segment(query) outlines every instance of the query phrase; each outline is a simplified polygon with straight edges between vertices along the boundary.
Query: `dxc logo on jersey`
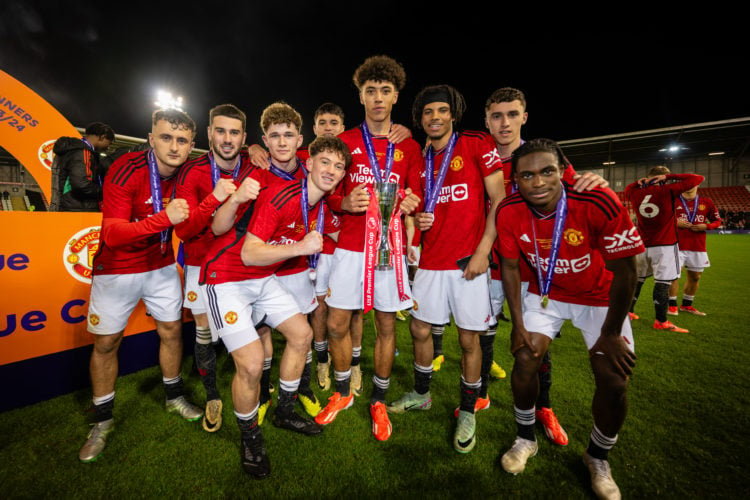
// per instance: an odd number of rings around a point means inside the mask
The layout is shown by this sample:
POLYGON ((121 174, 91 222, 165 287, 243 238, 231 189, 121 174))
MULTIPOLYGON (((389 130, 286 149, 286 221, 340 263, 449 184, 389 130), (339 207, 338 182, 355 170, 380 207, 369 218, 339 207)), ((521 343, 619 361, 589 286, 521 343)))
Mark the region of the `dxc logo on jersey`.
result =
POLYGON ((641 242, 641 237, 636 228, 634 227, 621 233, 610 236, 605 236, 604 239, 607 243, 605 247, 606 250, 624 250, 636 247, 641 242))

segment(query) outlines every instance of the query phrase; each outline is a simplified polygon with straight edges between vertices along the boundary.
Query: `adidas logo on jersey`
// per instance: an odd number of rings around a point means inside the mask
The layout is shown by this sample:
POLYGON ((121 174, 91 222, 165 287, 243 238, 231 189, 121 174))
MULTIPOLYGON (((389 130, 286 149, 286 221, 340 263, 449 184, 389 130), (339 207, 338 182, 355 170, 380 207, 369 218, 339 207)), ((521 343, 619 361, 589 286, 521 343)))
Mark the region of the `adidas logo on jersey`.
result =
POLYGON ((362 154, 362 152, 358 146, 354 151, 351 152, 352 155, 357 154, 362 154))
POLYGON ((520 240, 525 242, 530 243, 531 241, 529 237, 524 233, 520 238, 520 240))
POLYGON ((293 222, 291 223, 285 227, 293 229, 295 228, 295 222, 293 222))

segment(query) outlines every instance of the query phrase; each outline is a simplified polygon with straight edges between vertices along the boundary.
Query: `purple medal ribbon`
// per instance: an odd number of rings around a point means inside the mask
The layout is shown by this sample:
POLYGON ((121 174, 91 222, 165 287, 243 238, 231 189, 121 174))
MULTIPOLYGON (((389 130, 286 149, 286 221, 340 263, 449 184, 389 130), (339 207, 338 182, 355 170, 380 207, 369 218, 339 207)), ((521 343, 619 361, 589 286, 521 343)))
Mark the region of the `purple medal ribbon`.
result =
MULTIPOLYGON (((214 188, 220 177, 220 170, 215 161, 214 157, 213 152, 209 152, 208 155, 210 163, 212 182, 214 188)), ((237 163, 233 171, 232 178, 235 181, 240 170, 241 162, 241 158, 238 154, 237 163)))
POLYGON ((395 149, 395 145, 389 140, 387 146, 385 167, 382 171, 373 146, 372 136, 365 121, 360 126, 366 151, 373 174, 375 182, 389 182, 390 175, 393 167, 395 149))
MULTIPOLYGON (((159 173, 155 155, 153 149, 149 149, 147 157, 148 158, 149 176, 149 180, 151 191, 151 196, 154 216, 163 210, 163 205, 161 185, 161 177, 159 173)), ((166 245, 168 238, 169 230, 160 231, 161 251, 164 255, 166 251, 166 245)))
MULTIPOLYGON (((301 210, 306 233, 310 233, 309 222, 309 208, 307 182, 307 178, 302 180, 301 205, 301 210)), ((311 281, 316 279, 316 270, 320 254, 316 253, 311 255, 307 256, 310 276, 311 281)), ((316 230, 322 234, 324 227, 324 205, 323 200, 319 201, 319 206, 316 225, 316 230)))
POLYGON ((434 157, 435 153, 432 145, 429 146, 425 158, 425 207, 424 211, 427 213, 434 213, 435 207, 447 173, 448 167, 451 161, 454 149, 458 138, 458 134, 453 132, 445 149, 444 154, 437 177, 435 179, 434 166, 434 157))
MULTIPOLYGON (((269 160, 270 165, 269 170, 276 176, 289 181, 295 180, 294 174, 286 171, 276 166, 269 160)), ((296 160, 297 164, 297 168, 302 168, 306 173, 306 170, 299 159, 298 157, 296 160)))
POLYGON ((687 215, 688 220, 692 225, 696 217, 699 201, 699 197, 697 193, 693 201, 693 206, 692 211, 689 209, 687 201, 681 193, 679 197, 684 209, 687 215))
POLYGON ((567 215, 567 195, 563 185, 561 196, 556 205, 555 220, 553 231, 551 247, 547 270, 544 277, 542 274, 542 268, 536 235, 534 217, 533 213, 530 213, 531 223, 534 239, 534 245, 536 260, 536 269, 538 282, 542 299, 542 307, 546 308, 553 278, 562 238, 562 235, 567 215))

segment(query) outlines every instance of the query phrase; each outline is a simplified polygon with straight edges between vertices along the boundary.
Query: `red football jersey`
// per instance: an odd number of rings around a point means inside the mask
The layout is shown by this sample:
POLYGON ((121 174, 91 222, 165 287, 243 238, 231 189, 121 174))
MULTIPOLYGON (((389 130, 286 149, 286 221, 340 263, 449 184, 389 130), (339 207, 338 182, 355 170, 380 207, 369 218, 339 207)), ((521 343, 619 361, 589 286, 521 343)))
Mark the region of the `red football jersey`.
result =
POLYGON ((164 209, 172 198, 177 175, 160 179, 163 210, 154 215, 148 165, 148 151, 126 153, 116 160, 110 168, 106 176, 103 187, 102 218, 102 236, 99 248, 93 260, 93 275, 116 274, 133 274, 159 269, 175 262, 171 239, 171 224, 164 209), (169 231, 166 243, 162 246, 160 233, 164 230, 169 231))
MULTIPOLYGON (((502 159, 502 168, 504 175, 504 182, 506 193, 506 197, 510 196, 513 192, 514 186, 511 176, 512 163, 511 161, 512 157, 506 157, 502 159)), ((490 271, 491 279, 496 280, 501 280, 501 274, 499 258, 500 251, 499 248, 499 240, 496 239, 493 249, 493 257, 497 264, 497 268, 490 271)), ((576 173, 572 165, 568 164, 563 172, 563 180, 572 185, 574 184, 574 177, 576 173)), ((521 277, 523 282, 527 282, 534 278, 526 273, 527 269, 523 267, 521 269, 521 277)))
MULTIPOLYGON (((429 270, 454 270, 458 268, 456 261, 474 253, 484 232, 487 208, 484 182, 485 178, 501 169, 502 164, 493 140, 489 135, 481 132, 466 131, 459 134, 435 207, 433 226, 422 234, 422 251, 418 268, 429 270)), ((436 152, 433 165, 436 177, 445 153, 445 149, 436 152)), ((423 199, 425 179, 423 174, 419 195, 423 199)))
MULTIPOLYGON (((708 229, 715 229, 721 225, 720 215, 713 202, 710 198, 698 195, 697 198, 697 208, 693 222, 693 224, 706 224, 708 229)), ((680 250, 687 251, 706 252, 706 231, 696 232, 686 228, 678 228, 678 235, 679 239, 678 246, 680 250)), ((688 216, 678 195, 675 204, 675 213, 677 221, 681 219, 688 221, 688 216)), ((694 211, 694 200, 685 200, 690 211, 694 211)))
MULTIPOLYGON (((241 251, 245 236, 249 232, 267 243, 274 245, 290 244, 302 240, 306 234, 302 214, 301 200, 302 182, 294 180, 275 184, 263 189, 254 204, 246 203, 239 214, 234 228, 218 238, 205 258, 202 271, 201 282, 212 284, 262 278, 277 272, 286 261, 278 262, 268 266, 245 266, 241 259, 241 251)), ((323 233, 334 233, 340 230, 339 218, 334 218, 326 205, 324 209, 325 228, 323 233)), ((322 201, 308 209, 310 229, 316 229, 318 208, 322 201)), ((304 263, 307 269, 307 257, 303 256, 304 263)))
MULTIPOLYGON (((210 160, 207 153, 186 163, 181 169, 177 179, 175 197, 184 199, 188 202, 190 209, 190 215, 188 219, 175 227, 175 233, 183 242, 183 252, 186 265, 200 266, 206 253, 213 243, 215 237, 210 228, 214 212, 222 204, 212 195, 213 187, 210 160)), ((241 151, 240 156, 240 167, 237 178, 250 176, 262 182, 264 174, 256 167, 250 163, 249 157, 246 151, 241 151)), ((225 171, 219 168, 220 178, 233 178, 234 171, 225 171)))
POLYGON ((692 174, 668 174, 665 182, 639 186, 637 181, 627 186, 625 190, 625 197, 629 200, 637 218, 638 228, 646 247, 672 245, 677 243, 678 239, 674 207, 675 201, 680 194, 703 182, 703 176, 692 174))
MULTIPOLYGON (((366 150, 361 130, 357 127, 346 131, 338 136, 346 143, 352 153, 352 162, 344 178, 339 185, 334 196, 338 200, 337 204, 330 206, 335 210, 340 210, 340 199, 350 194, 354 188, 363 183, 374 186, 374 177, 366 150)), ((419 179, 422 169, 422 159, 420 147, 413 139, 409 138, 396 145, 393 166, 390 176, 389 181, 398 183, 401 188, 419 189, 419 179)), ((359 252, 364 251, 365 227, 365 214, 343 212, 342 217, 341 229, 337 246, 342 249, 359 252)), ((373 136, 373 146, 381 168, 385 166, 385 157, 388 140, 386 136, 373 136)))
MULTIPOLYGON (((644 246, 625 209, 614 192, 607 188, 577 193, 565 183, 568 209, 549 297, 562 302, 593 306, 608 306, 612 273, 606 270, 604 261, 635 255, 644 251, 644 246)), ((497 215, 500 253, 504 258, 519 259, 521 268, 527 266, 532 278, 529 283, 529 292, 540 295, 540 288, 537 278, 536 266, 541 264, 542 274, 546 277, 555 219, 554 213, 543 216, 530 208, 518 192, 501 202, 497 215), (535 236, 539 253, 538 263, 535 248, 535 236)))

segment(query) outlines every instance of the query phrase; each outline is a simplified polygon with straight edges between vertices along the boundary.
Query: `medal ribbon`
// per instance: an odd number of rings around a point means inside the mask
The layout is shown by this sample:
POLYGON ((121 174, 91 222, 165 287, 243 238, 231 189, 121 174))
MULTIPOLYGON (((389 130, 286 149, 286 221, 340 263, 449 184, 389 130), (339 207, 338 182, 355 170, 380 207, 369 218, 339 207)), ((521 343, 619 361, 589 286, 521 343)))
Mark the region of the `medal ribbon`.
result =
MULTIPOLYGON (((389 229, 388 240, 391 250, 391 265, 394 267, 396 275, 397 289, 400 301, 407 301, 409 297, 404 290, 403 259, 403 237, 401 216, 403 212, 400 209, 400 200, 395 206, 389 222, 389 229)), ((401 200, 405 197, 405 190, 401 189, 397 194, 398 199, 401 200)))
POLYGON ((561 196, 556 205, 555 218, 549 259, 546 274, 542 276, 542 261, 540 257, 537 240, 535 226, 535 218, 534 214, 530 212, 531 223, 534 240, 534 247, 536 259, 536 268, 537 278, 542 298, 542 306, 546 307, 553 278, 562 238, 562 235, 567 215, 567 195, 563 185, 561 196))
POLYGON ((435 179, 434 164, 434 157, 435 153, 431 144, 428 149, 425 160, 425 207, 424 211, 427 213, 434 213, 435 207, 447 173, 448 168, 450 164, 455 146, 458 138, 458 134, 454 132, 451 136, 449 141, 444 151, 444 154, 438 174, 435 179))
POLYGON ((360 127, 365 147, 375 182, 388 182, 393 166, 395 150, 395 144, 389 141, 387 145, 385 167, 382 171, 375 152, 371 134, 365 121, 361 123, 360 127))
POLYGON ((693 206, 692 211, 689 209, 687 201, 682 194, 679 197, 682 205, 687 215, 688 220, 692 225, 695 220, 699 203, 699 197, 697 193, 693 201, 693 206))
MULTIPOLYGON (((310 232, 309 223, 309 212, 310 208, 308 199, 307 178, 302 180, 301 208, 304 225, 307 234, 310 232)), ((319 205, 315 230, 323 234, 324 228, 324 202, 319 200, 319 205)), ((317 267, 317 264, 321 253, 316 253, 307 256, 308 264, 312 274, 317 267)))
MULTIPOLYGON (((270 165, 269 170, 277 176, 283 179, 290 181, 295 180, 294 172, 288 172, 276 166, 269 160, 270 165)), ((302 168, 303 172, 307 173, 299 158, 296 159, 297 168, 302 168)))
MULTIPOLYGON (((155 215, 163 210, 163 204, 161 184, 161 178, 159 173, 155 155, 153 149, 150 149, 147 156, 149 171, 149 181, 150 185, 153 210, 155 215)), ((166 249, 169 232, 168 229, 160 232, 161 250, 162 255, 166 254, 166 249)))
MULTIPOLYGON (((216 164, 213 152, 209 152, 208 155, 210 163, 212 181, 212 185, 214 188, 216 184, 221 176, 220 168, 216 164)), ((238 154, 237 163, 233 171, 232 178, 234 180, 236 180, 239 172, 241 163, 241 158, 238 154)))

